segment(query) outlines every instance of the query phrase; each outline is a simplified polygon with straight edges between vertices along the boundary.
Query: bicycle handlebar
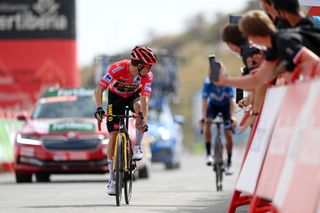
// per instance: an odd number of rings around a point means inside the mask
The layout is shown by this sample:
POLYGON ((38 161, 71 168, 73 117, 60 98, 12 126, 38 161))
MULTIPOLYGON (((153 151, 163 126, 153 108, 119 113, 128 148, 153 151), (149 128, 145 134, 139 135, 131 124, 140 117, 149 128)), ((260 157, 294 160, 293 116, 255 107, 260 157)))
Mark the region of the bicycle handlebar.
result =
MULTIPOLYGON (((103 117, 108 118, 108 117, 112 117, 121 119, 130 118, 136 118, 140 116, 138 114, 128 115, 118 115, 108 114, 104 114, 103 117)), ((103 118, 100 120, 98 120, 98 130, 101 131, 101 123, 103 122, 103 118)))

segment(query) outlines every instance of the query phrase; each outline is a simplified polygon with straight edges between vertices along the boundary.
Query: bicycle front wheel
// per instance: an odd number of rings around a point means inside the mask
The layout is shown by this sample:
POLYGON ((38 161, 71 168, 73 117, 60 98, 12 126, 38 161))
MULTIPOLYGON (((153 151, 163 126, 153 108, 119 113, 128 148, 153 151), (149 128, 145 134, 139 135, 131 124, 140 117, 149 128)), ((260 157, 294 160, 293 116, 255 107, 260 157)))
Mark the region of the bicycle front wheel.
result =
POLYGON ((134 161, 132 159, 133 151, 131 145, 130 139, 128 139, 126 143, 126 158, 127 170, 125 171, 124 186, 125 198, 126 204, 129 204, 130 201, 132 196, 133 176, 133 171, 135 167, 134 161))
POLYGON ((116 144, 116 158, 115 156, 116 162, 115 161, 116 166, 115 170, 116 176, 116 202, 117 206, 119 206, 121 202, 122 194, 123 182, 124 174, 123 161, 124 163, 123 148, 123 139, 121 135, 122 134, 118 134, 116 144))
POLYGON ((216 174, 216 187, 217 191, 222 191, 223 179, 223 146, 220 137, 217 137, 215 142, 214 151, 215 156, 214 157, 214 170, 216 174))
POLYGON ((222 191, 222 187, 223 175, 222 167, 218 165, 216 165, 216 172, 215 170, 216 176, 216 187, 217 191, 222 191))

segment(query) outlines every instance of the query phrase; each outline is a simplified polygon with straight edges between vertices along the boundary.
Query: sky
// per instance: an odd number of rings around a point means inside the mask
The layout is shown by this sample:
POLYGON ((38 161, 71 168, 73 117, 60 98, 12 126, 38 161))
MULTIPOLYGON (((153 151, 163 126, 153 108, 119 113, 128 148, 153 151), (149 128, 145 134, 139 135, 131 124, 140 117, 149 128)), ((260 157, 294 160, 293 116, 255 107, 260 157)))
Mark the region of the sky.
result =
POLYGON ((248 0, 197 0, 193 1, 179 0, 76 0, 76 7, 78 64, 81 66, 92 64, 94 56, 101 54, 107 54, 112 55, 132 48, 136 45, 140 45, 150 41, 150 31, 158 37, 164 35, 175 34, 184 31, 187 21, 196 14, 203 13, 208 20, 212 20, 217 12, 230 13, 236 12, 243 8, 248 0))

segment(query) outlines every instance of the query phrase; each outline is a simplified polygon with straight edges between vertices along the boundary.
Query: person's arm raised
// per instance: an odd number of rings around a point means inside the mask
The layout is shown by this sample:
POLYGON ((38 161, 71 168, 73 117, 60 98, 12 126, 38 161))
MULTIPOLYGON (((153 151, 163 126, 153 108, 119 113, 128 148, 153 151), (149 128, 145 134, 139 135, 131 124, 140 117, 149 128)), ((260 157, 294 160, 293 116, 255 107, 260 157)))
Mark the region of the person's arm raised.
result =
POLYGON ((222 66, 221 71, 219 77, 219 83, 224 85, 238 88, 249 91, 253 90, 258 86, 262 86, 260 85, 266 84, 275 78, 275 76, 273 72, 272 71, 277 62, 276 61, 272 62, 271 62, 264 60, 260 66, 261 67, 257 68, 256 73, 252 75, 249 75, 237 77, 225 77, 224 74, 224 69, 222 66))

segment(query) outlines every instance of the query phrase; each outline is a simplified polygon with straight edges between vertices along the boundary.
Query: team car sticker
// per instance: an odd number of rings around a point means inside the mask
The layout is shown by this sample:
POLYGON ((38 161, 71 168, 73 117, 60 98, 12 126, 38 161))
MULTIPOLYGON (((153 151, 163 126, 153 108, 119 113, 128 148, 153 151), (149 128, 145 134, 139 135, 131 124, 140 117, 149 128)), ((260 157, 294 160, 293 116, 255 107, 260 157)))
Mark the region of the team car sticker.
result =
POLYGON ((94 89, 82 88, 65 88, 63 89, 51 88, 47 90, 47 92, 42 96, 45 97, 52 97, 69 96, 82 96, 80 97, 92 96, 93 92, 94 94, 94 89))
POLYGON ((62 122, 51 124, 50 123, 49 129, 49 133, 65 132, 70 131, 89 132, 94 132, 95 130, 95 124, 86 122, 76 121, 65 121, 67 122, 62 122))

